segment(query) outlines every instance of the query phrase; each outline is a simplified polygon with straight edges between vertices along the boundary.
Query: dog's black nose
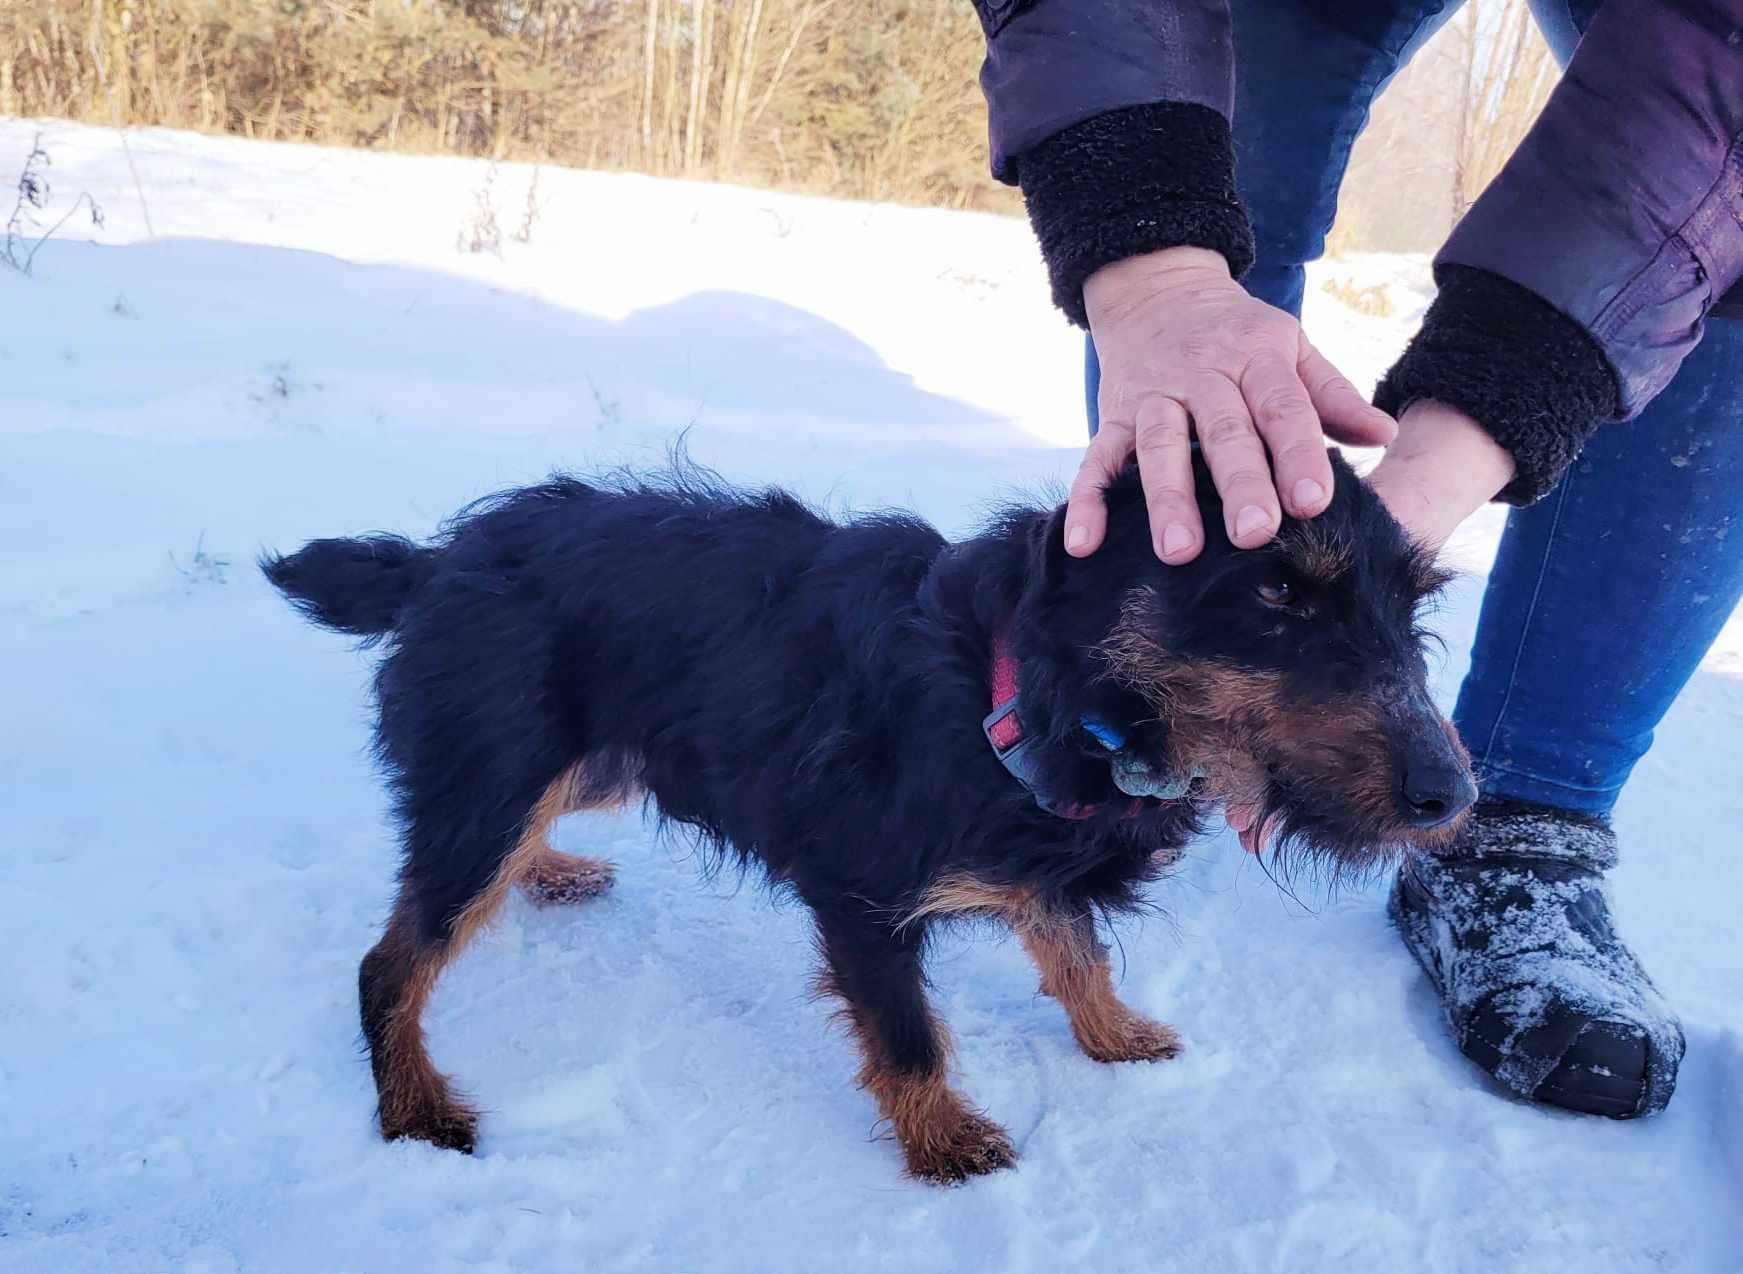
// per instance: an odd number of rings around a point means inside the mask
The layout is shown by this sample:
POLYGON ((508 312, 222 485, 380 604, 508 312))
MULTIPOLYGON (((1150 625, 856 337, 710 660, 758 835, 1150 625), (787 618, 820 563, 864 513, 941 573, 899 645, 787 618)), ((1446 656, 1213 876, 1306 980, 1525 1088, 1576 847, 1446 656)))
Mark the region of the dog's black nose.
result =
POLYGON ((1408 823, 1425 830, 1440 827, 1457 818, 1475 803, 1478 791, 1466 770, 1450 757, 1423 758, 1405 767, 1402 787, 1408 823))

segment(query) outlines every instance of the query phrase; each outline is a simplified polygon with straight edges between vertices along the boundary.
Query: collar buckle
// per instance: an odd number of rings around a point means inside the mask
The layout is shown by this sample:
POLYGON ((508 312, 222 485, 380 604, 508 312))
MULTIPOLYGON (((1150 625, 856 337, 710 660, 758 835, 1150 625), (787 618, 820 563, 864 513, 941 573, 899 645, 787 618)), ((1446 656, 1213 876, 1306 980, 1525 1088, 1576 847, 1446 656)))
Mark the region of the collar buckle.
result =
POLYGON ((1020 694, 996 706, 982 721, 983 730, 994 755, 1004 767, 1031 795, 1039 807, 1046 812, 1064 818, 1080 820, 1093 816, 1097 807, 1056 800, 1045 790, 1039 770, 1039 753, 1034 747, 1034 737, 1024 733, 1019 713, 1020 694))

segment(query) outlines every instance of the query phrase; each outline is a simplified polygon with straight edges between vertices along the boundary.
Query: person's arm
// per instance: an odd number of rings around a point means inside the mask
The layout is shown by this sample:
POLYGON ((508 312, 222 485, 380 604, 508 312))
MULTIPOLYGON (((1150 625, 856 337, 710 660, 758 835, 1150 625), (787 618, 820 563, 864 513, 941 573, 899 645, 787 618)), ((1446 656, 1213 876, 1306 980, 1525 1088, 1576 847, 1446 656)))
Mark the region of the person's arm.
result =
POLYGON ((1233 96, 1233 49, 1227 0, 974 0, 988 43, 980 79, 987 100, 991 165, 997 179, 1021 187, 1049 269, 1055 300, 1074 322, 1087 327, 1081 287, 1094 270, 1118 260, 1185 244, 1221 252, 1237 277, 1252 261, 1253 245, 1246 215, 1235 194, 1229 119, 1233 96))
POLYGON ((1527 504, 1549 490, 1601 423, 1633 417, 1661 390, 1700 338, 1704 321, 1743 275, 1743 0, 1608 0, 1593 21, 1539 120, 1495 181, 1468 212, 1435 262, 1439 291, 1420 332, 1378 388, 1377 405, 1405 416, 1405 435, 1374 476, 1393 492, 1439 490, 1417 518, 1444 531, 1489 498, 1527 504), (1482 469, 1495 489, 1483 495, 1433 475, 1473 453, 1468 422, 1476 421, 1513 463, 1482 469))
POLYGON ((1142 472, 1156 551, 1167 562, 1196 557, 1205 541, 1191 471, 1191 439, 1196 435, 1222 496, 1227 531, 1233 543, 1254 548, 1273 537, 1283 510, 1312 517, 1329 503, 1332 483, 1324 436, 1370 445, 1390 440, 1394 425, 1307 343, 1293 318, 1250 297, 1235 281, 1253 260, 1252 234, 1234 185, 1230 129, 1233 57, 1226 0, 975 0, 989 42, 984 71, 994 175, 1021 186, 1059 305, 1072 321, 1091 330, 1102 366, 1101 427, 1074 481, 1065 526, 1066 548, 1079 556, 1094 551, 1106 532, 1101 487, 1135 452, 1142 472))

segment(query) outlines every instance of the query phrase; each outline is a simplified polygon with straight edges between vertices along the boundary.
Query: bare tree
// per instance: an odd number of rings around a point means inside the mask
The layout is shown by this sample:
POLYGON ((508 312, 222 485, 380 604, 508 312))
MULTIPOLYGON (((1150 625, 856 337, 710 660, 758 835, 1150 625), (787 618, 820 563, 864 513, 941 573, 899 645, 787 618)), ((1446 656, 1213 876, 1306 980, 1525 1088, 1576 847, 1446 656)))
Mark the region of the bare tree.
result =
POLYGON ((1459 115, 1459 141, 1453 167, 1454 215, 1460 216, 1502 168, 1539 114, 1558 77, 1557 67, 1523 0, 1479 0, 1467 7, 1461 20, 1465 42, 1465 71, 1459 115))

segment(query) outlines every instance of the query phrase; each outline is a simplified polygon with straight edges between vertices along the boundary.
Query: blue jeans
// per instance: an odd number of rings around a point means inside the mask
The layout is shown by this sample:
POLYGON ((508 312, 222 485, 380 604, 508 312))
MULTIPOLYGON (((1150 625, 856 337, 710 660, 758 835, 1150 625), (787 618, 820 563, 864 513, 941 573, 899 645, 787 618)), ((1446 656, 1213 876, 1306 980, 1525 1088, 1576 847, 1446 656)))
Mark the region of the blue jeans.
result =
MULTIPOLYGON (((1713 642, 1743 593, 1743 321, 1715 320, 1673 381, 1635 423, 1603 427, 1548 498, 1510 514, 1483 600, 1471 667, 1458 696, 1454 720, 1474 759, 1484 794, 1607 815, 1661 720, 1713 642)), ((1259 252, 1245 284, 1256 296, 1299 315, 1306 264, 1324 250, 1349 152, 1375 98, 1403 62, 1456 11, 1459 0, 1345 0, 1340 6, 1297 0, 1231 0, 1235 27, 1237 176, 1253 222, 1259 252)), ((1556 55, 1565 63, 1599 0, 1532 0, 1536 17, 1556 55)), ((1100 371, 1090 344, 1086 379, 1092 433, 1100 371)))

